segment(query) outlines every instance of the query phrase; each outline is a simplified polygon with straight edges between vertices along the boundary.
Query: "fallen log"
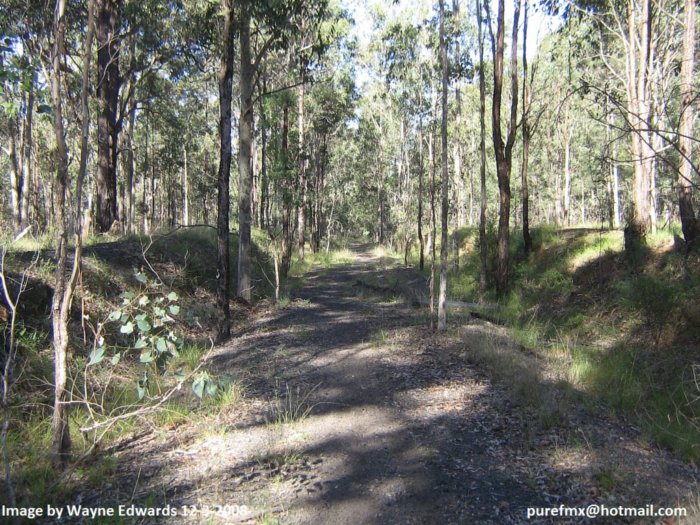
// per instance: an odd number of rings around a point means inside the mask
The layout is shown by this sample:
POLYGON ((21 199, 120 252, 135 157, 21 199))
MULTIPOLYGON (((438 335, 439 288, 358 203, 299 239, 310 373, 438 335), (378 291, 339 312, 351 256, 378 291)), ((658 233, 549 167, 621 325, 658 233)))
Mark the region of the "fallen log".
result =
MULTIPOLYGON (((505 322, 494 315, 490 314, 486 312, 498 312, 500 305, 485 303, 477 303, 458 301, 446 301, 446 307, 449 309, 458 309, 467 310, 472 317, 488 321, 492 323, 501 325, 505 322)), ((412 302, 412 306, 416 307, 429 306, 430 304, 429 300, 424 297, 418 297, 412 302)))

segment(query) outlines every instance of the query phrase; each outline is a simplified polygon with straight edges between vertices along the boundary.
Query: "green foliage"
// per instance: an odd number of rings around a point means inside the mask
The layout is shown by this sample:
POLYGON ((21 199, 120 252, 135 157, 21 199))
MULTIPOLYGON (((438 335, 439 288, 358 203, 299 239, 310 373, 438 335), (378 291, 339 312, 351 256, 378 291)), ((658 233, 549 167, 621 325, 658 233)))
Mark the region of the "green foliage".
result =
POLYGON ((293 260, 289 273, 291 277, 299 277, 315 268, 329 268, 336 265, 346 264, 352 261, 354 257, 351 251, 347 249, 341 249, 337 250, 332 250, 328 252, 322 251, 315 253, 307 253, 303 262, 296 259, 293 260))
MULTIPOLYGON (((649 245, 649 251, 636 268, 629 268, 622 257, 622 233, 613 231, 561 230, 533 228, 536 250, 527 259, 518 255, 522 243, 514 231, 512 290, 501 304, 500 317, 511 327, 516 340, 528 353, 533 353, 567 384, 594 400, 603 400, 612 410, 638 420, 649 436, 690 459, 700 458, 700 414, 697 408, 698 388, 693 371, 696 358, 685 342, 698 336, 691 326, 685 326, 694 314, 689 313, 700 288, 700 278, 685 270, 682 255, 652 251, 670 244, 670 234, 659 235, 649 245)), ((517 353, 504 347, 487 344, 489 351, 478 355, 478 361, 531 399, 548 400, 548 396, 533 385, 541 380, 528 371, 517 353)), ((450 276, 455 291, 462 287, 468 298, 477 296, 478 246, 469 246, 460 259, 462 268, 450 276)), ((545 419, 556 418, 560 410, 554 402, 545 419)))
MULTIPOLYGON (((177 356, 183 344, 183 339, 175 333, 171 326, 174 322, 173 316, 180 314, 180 307, 177 303, 178 296, 175 292, 163 293, 150 293, 145 289, 140 293, 128 291, 121 294, 122 303, 119 309, 112 311, 107 320, 119 326, 119 332, 129 340, 128 351, 139 351, 139 361, 145 364, 154 363, 157 369, 163 371, 168 360, 177 356)), ((88 366, 99 363, 104 359, 106 351, 104 339, 100 339, 91 354, 88 366)), ((147 286, 148 280, 143 273, 135 272, 134 276, 139 283, 147 286)), ((112 365, 116 365, 121 357, 121 352, 116 352, 111 359, 112 365)))
MULTIPOLYGON (((120 307, 109 314, 108 322, 120 334, 121 346, 114 347, 114 351, 109 359, 111 366, 117 366, 123 358, 138 354, 138 362, 142 365, 136 385, 138 401, 146 398, 154 387, 160 391, 157 376, 163 374, 175 364, 187 366, 190 371, 194 371, 198 365, 203 351, 197 346, 187 345, 174 327, 176 317, 181 314, 178 294, 173 291, 167 291, 149 280, 142 272, 134 271, 133 277, 141 286, 138 292, 126 291, 120 295, 121 303, 120 307)), ((202 370, 193 379, 192 391, 200 398, 206 395, 214 395, 218 390, 219 386, 209 373, 202 370)), ((94 366, 102 362, 107 356, 107 344, 104 337, 100 336, 89 356, 87 367, 94 366)), ((177 368, 174 375, 178 381, 183 381, 187 375, 182 368, 177 368)))

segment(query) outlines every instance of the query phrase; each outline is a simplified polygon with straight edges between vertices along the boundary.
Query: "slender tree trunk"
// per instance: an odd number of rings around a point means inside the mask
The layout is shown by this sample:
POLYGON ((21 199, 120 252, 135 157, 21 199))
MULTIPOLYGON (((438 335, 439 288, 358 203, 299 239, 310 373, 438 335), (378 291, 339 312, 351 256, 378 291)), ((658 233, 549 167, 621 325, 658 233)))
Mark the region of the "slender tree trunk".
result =
POLYGON ((26 115, 24 124, 23 141, 22 168, 22 183, 20 199, 20 207, 21 227, 24 228, 30 224, 29 218, 29 198, 31 191, 31 170, 33 162, 33 118, 35 98, 35 75, 33 74, 30 81, 29 92, 27 96, 27 102, 26 115))
POLYGON ((571 225, 571 196, 570 198, 571 190, 571 167, 570 169, 571 145, 570 134, 567 129, 564 146, 565 148, 565 162, 564 171, 565 173, 563 199, 563 207, 564 221, 568 227, 571 225))
POLYGON ((61 466, 66 460, 71 448, 67 404, 67 380, 69 336, 68 325, 74 290, 80 270, 81 256, 82 187, 87 165, 89 130, 89 112, 88 97, 89 73, 92 42, 94 31, 94 4, 91 0, 88 5, 88 27, 85 44, 81 96, 81 142, 79 171, 76 183, 75 220, 76 229, 73 268, 69 278, 67 273, 69 217, 70 208, 66 209, 69 185, 68 154, 63 118, 61 64, 63 51, 65 47, 65 14, 66 0, 57 0, 55 7, 53 25, 54 44, 51 51, 51 72, 50 77, 54 132, 57 146, 56 166, 57 200, 55 219, 57 226, 55 283, 52 301, 52 318, 54 361, 54 408, 52 424, 52 460, 55 466, 61 466))
POLYGON ((237 295, 248 301, 252 300, 251 255, 251 228, 252 168, 251 162, 253 133, 253 103, 252 96, 254 69, 252 62, 250 43, 250 28, 251 20, 250 7, 247 1, 241 3, 241 18, 238 30, 240 37, 240 75, 239 82, 241 95, 240 97, 241 105, 239 123, 239 211, 238 278, 237 295))
MULTIPOLYGON (((424 256, 425 242, 422 229, 423 213, 423 180, 424 172, 423 145, 423 126, 422 113, 419 118, 419 157, 418 192, 417 228, 417 232, 419 244, 419 268, 422 272, 424 268, 424 256)), ((422 104, 422 90, 421 92, 420 99, 422 104)))
MULTIPOLYGON (((504 13, 504 0, 498 0, 497 31, 495 38, 491 25, 489 16, 489 24, 494 62, 494 86, 492 112, 492 125, 499 193, 498 256, 496 283, 497 294, 501 298, 505 296, 508 288, 509 260, 509 235, 510 203, 511 197, 510 178, 512 159, 512 149, 515 142, 518 93, 517 62, 517 43, 520 0, 515 0, 511 53, 511 109, 507 137, 504 142, 501 127, 502 90, 503 86, 505 18, 504 13)), ((488 3, 484 5, 489 13, 488 3)))
POLYGON ((634 176, 631 209, 625 230, 625 248, 628 253, 634 253, 645 241, 646 232, 651 224, 651 182, 654 153, 651 147, 649 124, 651 115, 649 74, 651 70, 651 61, 650 44, 652 36, 652 17, 651 0, 641 0, 641 11, 638 7, 636 0, 628 0, 628 38, 632 45, 627 46, 627 66, 626 71, 627 79, 628 118, 631 128, 631 150, 634 163, 634 176))
POLYGON ((120 84, 119 71, 119 53, 120 43, 117 34, 117 19, 122 0, 99 0, 97 16, 98 66, 98 100, 99 104, 98 129, 98 169, 96 175, 96 207, 95 222, 99 232, 108 232, 114 221, 118 220, 117 207, 116 159, 118 133, 117 132, 117 109, 120 84))
POLYGON ((304 261, 305 235, 305 214, 307 203, 306 158, 304 129, 305 121, 305 86, 306 64, 302 61, 300 68, 300 82, 298 98, 298 125, 299 147, 299 189, 300 195, 297 220, 297 229, 298 257, 300 261, 304 261))
POLYGON ((229 192, 231 161, 231 122, 232 86, 234 59, 234 42, 235 30, 233 5, 227 0, 223 0, 224 24, 222 38, 223 47, 218 76, 219 104, 219 128, 220 152, 217 178, 218 182, 217 235, 217 306, 221 316, 217 337, 221 341, 229 339, 231 326, 229 299, 230 295, 230 253, 229 220, 230 197, 229 192))
POLYGON ((56 168, 56 200, 55 219, 57 227, 55 284, 52 302, 52 317, 54 360, 54 406, 52 426, 52 462, 59 467, 66 459, 71 447, 66 397, 68 350, 69 337, 68 330, 68 317, 63 315, 66 296, 67 282, 66 278, 67 260, 68 224, 66 213, 66 195, 68 187, 68 152, 64 127, 61 86, 62 82, 61 65, 65 34, 65 0, 57 0, 55 8, 53 25, 54 41, 52 56, 51 94, 52 98, 54 129, 57 145, 56 168))
POLYGON ((126 208, 124 211, 125 231, 131 234, 135 232, 135 199, 136 201, 135 186, 136 182, 134 177, 135 167, 134 142, 134 134, 136 110, 135 101, 130 104, 124 137, 126 142, 123 160, 123 165, 125 174, 126 208))
POLYGON ((282 215, 282 226, 283 230, 282 245, 282 260, 281 275, 286 278, 291 264, 292 250, 292 233, 291 229, 292 213, 292 197, 291 190, 288 178, 289 178, 289 145, 288 141, 289 131, 289 107, 285 104, 283 111, 282 136, 282 153, 284 166, 283 171, 283 176, 281 181, 283 206, 282 215))
MULTIPOLYGON (((431 125, 429 132, 428 148, 430 180, 430 202, 431 224, 431 230, 429 244, 431 255, 430 297, 431 329, 435 328, 435 281, 436 249, 436 220, 435 197, 435 160, 434 133, 431 125)), ((435 121, 436 112, 437 96, 433 91, 432 112, 433 118, 430 120, 435 121)))
POLYGON ((696 5, 695 0, 685 0, 684 9, 684 21, 685 27, 683 45, 683 57, 681 65, 681 116, 679 126, 679 148, 681 155, 678 183, 679 193, 679 209, 682 229, 688 252, 697 247, 698 227, 693 207, 692 194, 692 176, 693 168, 692 161, 694 112, 692 107, 693 97, 693 76, 694 62, 696 5))
POLYGON ((10 187, 11 197, 12 219, 13 226, 15 231, 19 232, 21 225, 21 169, 17 144, 17 122, 15 118, 10 118, 10 146, 9 150, 10 162, 10 187))
POLYGON ((183 159, 184 163, 183 168, 182 191, 183 217, 182 215, 183 224, 188 226, 190 222, 189 213, 189 193, 188 188, 189 184, 188 157, 187 145, 185 142, 183 145, 183 159))
POLYGON ((527 44, 527 39, 529 0, 523 0, 524 4, 523 23, 523 97, 522 120, 523 146, 523 152, 521 174, 522 198, 522 209, 524 249, 526 254, 530 253, 532 249, 532 239, 530 234, 529 221, 529 198, 528 175, 528 166, 531 131, 529 122, 530 100, 530 87, 528 83, 527 44))
MULTIPOLYGON (((621 223, 621 216, 620 195, 619 172, 619 168, 617 162, 614 162, 612 167, 613 183, 613 202, 614 224, 614 228, 619 228, 621 223)), ((617 155, 617 147, 615 146, 613 151, 613 155, 617 155)))
MULTIPOLYGON (((269 217, 267 213, 267 209, 269 196, 269 184, 267 172, 267 121, 263 103, 261 103, 259 123, 261 138, 261 162, 260 185, 260 215, 259 219, 261 228, 269 228, 269 217)), ((263 79, 261 88, 263 93, 267 90, 266 81, 263 79)))
POLYGON ((480 104, 479 108, 480 126, 480 211, 479 231, 480 251, 480 293, 485 293, 487 286, 488 248, 486 233, 487 196, 486 187, 486 154, 485 131, 485 76, 483 54, 484 56, 484 40, 482 32, 483 22, 481 0, 476 0, 477 23, 479 54, 479 86, 480 104))
POLYGON ((440 0, 439 4, 440 14, 440 47, 442 71, 442 98, 441 139, 442 181, 441 226, 441 248, 440 289, 438 305, 438 330, 442 331, 446 329, 446 307, 447 285, 448 253, 448 188, 449 184, 448 161, 447 123, 448 111, 448 71, 447 48, 444 26, 444 0, 440 0))

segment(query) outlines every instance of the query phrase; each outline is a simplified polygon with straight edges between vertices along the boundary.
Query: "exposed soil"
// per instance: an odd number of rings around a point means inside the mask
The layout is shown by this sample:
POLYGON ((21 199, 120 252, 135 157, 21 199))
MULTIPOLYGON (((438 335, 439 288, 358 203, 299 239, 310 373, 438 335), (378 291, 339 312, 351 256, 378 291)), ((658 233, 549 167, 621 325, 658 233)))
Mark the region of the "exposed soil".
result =
MULTIPOLYGON (((412 271, 372 257, 367 246, 357 246, 353 264, 310 272, 288 306, 259 312, 228 344, 215 349, 210 369, 234 375, 246 385, 245 400, 218 414, 163 431, 150 429, 118 448, 119 466, 101 488, 81 495, 82 504, 94 506, 109 501, 154 506, 195 506, 195 515, 165 521, 228 523, 380 524, 391 523, 587 523, 586 518, 526 520, 526 507, 583 506, 593 503, 628 506, 697 506, 697 469, 646 443, 634 427, 607 416, 604 408, 591 401, 588 407, 545 425, 519 404, 506 384, 494 384, 469 361, 469 348, 488 336, 497 344, 509 344, 506 329, 478 320, 453 322, 449 337, 431 332, 424 309, 362 287, 361 282, 388 283, 389 289, 422 279, 412 271)), ((595 523, 662 523, 652 519, 599 519, 595 523)))

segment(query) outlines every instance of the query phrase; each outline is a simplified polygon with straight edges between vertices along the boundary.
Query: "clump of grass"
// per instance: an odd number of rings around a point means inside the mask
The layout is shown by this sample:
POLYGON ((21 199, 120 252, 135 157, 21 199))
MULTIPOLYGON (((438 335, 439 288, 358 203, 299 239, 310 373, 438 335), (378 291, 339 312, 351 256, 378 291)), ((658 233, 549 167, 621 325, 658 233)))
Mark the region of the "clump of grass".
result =
POLYGON ((594 479, 599 488, 604 491, 608 492, 612 492, 619 483, 618 476, 615 472, 607 468, 603 468, 594 474, 594 479))
POLYGON ((275 394, 275 398, 268 421, 273 424, 284 425, 303 421, 311 412, 315 405, 310 404, 310 399, 316 388, 316 386, 304 392, 300 386, 293 388, 289 384, 285 384, 283 393, 277 390, 275 394))
POLYGON ((150 419, 154 424, 160 427, 168 427, 172 428, 180 425, 186 422, 191 418, 194 407, 184 399, 175 399, 167 402, 158 410, 151 414, 150 419))
POLYGON ((189 372, 195 369, 206 352, 206 349, 200 345, 185 344, 178 354, 180 354, 172 360, 171 367, 174 371, 183 367, 189 372))
POLYGON ((245 397, 245 387, 242 382, 233 377, 228 375, 219 379, 219 387, 216 395, 207 398, 203 401, 203 405, 209 409, 213 409, 222 413, 240 403, 245 397))

